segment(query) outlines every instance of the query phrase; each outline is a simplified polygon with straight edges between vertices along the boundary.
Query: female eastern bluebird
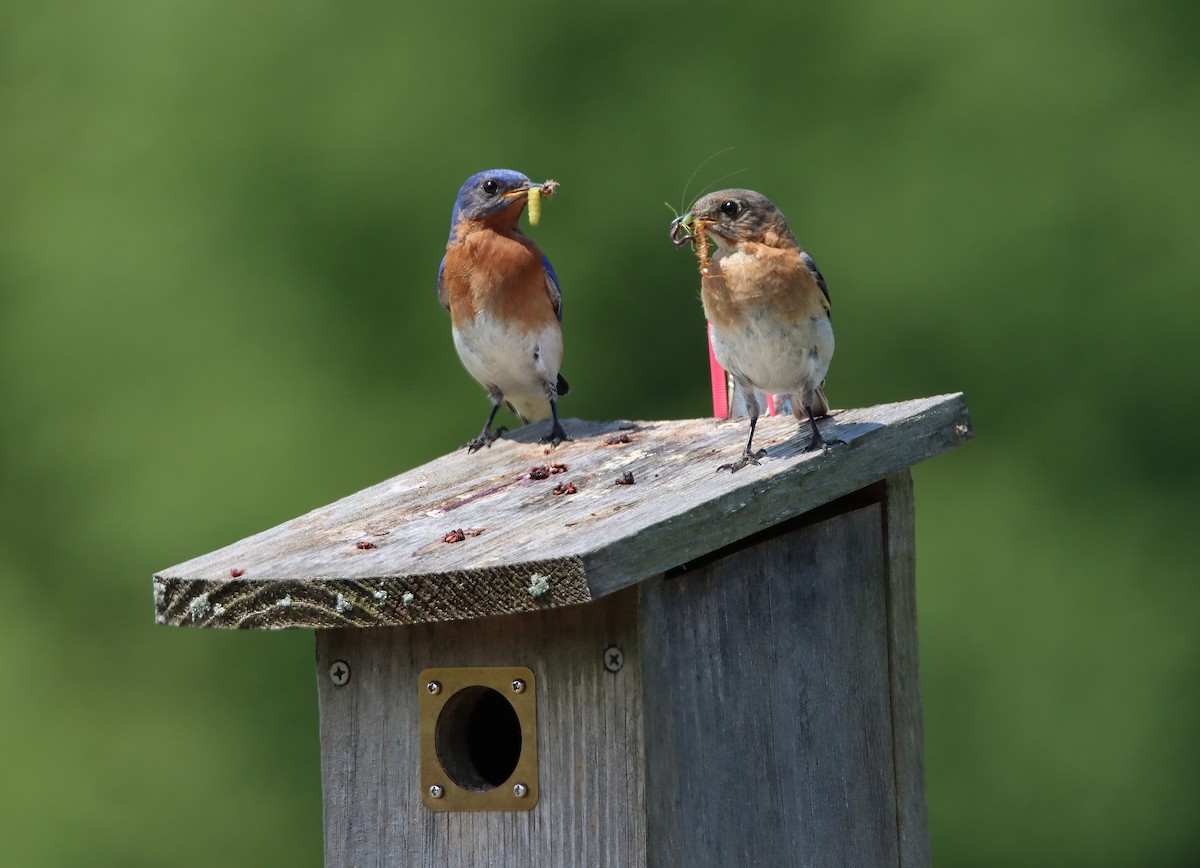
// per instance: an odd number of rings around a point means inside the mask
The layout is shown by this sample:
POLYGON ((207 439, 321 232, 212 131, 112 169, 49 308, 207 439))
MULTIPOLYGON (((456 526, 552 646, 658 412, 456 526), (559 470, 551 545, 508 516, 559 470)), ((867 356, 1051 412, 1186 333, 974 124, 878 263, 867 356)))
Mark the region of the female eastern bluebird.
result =
POLYGON ((750 418, 750 434, 740 460, 718 467, 735 472, 749 464, 758 464, 765 451, 753 452, 752 443, 759 412, 756 390, 788 397, 797 419, 810 423, 813 434, 804 452, 827 448, 814 419, 829 413, 829 405, 822 390, 834 349, 828 288, 813 259, 799 246, 782 213, 763 194, 743 189, 729 189, 705 195, 671 225, 671 237, 678 246, 690 241, 706 244, 706 235, 713 239, 718 247, 702 280, 702 303, 711 328, 713 350, 719 363, 731 374, 744 396, 750 418))
POLYGON ((518 229, 517 223, 532 188, 553 190, 553 183, 535 184, 520 172, 498 169, 474 174, 461 186, 453 207, 449 240, 438 274, 438 298, 451 314, 454 345, 467 371, 486 389, 493 405, 482 432, 467 444, 469 453, 490 445, 505 429, 490 430, 497 411, 502 402, 526 424, 552 417, 551 433, 541 441, 556 446, 568 438, 557 416, 557 398, 568 393, 569 385, 559 372, 563 354, 561 292, 554 270, 538 246, 518 229))

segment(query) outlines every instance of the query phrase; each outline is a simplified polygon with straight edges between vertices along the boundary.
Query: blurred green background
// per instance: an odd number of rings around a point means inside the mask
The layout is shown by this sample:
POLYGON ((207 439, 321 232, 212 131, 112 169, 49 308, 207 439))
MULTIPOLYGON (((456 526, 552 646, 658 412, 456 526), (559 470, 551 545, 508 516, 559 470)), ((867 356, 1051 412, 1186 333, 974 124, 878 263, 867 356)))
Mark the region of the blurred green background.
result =
POLYGON ((689 418, 710 412, 695 260, 667 243, 667 224, 693 170, 717 150, 687 192, 746 185, 772 196, 821 266, 832 289, 839 346, 827 388, 834 406, 850 407, 965 390, 979 439, 917 469, 920 609, 928 787, 934 858, 942 866, 1160 866, 1192 864, 1200 853, 1197 508, 1195 321, 1200 310, 1200 7, 1194 2, 1106 3, 1081 0, 804 4, 535 4, 173 0, 5 0, 0 7, 0 572, 1 861, 11 865, 318 865, 322 847, 312 634, 236 634, 155 627, 150 575, 446 453, 477 432, 488 404, 456 359, 434 286, 454 193, 468 173, 500 165, 563 183, 533 235, 552 257, 566 293, 566 417, 689 418))

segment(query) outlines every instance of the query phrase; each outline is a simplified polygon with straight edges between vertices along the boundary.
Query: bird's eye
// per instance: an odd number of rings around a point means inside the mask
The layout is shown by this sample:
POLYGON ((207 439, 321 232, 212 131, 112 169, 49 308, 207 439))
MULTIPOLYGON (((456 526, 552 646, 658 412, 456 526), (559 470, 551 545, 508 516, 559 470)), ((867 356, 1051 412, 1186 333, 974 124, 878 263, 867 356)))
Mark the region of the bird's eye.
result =
POLYGON ((727 216, 732 218, 737 216, 742 210, 741 205, 735 200, 726 200, 720 207, 721 212, 727 216))
POLYGON ((489 195, 496 195, 499 189, 499 183, 493 179, 488 179, 484 181, 482 186, 485 193, 489 195))

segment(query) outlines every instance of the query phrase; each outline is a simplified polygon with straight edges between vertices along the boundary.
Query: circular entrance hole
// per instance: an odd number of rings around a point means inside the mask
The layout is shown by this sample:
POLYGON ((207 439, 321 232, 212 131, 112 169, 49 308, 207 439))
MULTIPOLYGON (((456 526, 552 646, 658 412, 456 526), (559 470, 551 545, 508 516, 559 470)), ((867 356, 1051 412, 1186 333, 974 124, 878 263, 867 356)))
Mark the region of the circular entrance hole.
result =
POLYGON ((484 686, 471 686, 457 691, 445 704, 436 723, 434 738, 436 752, 442 768, 455 784, 470 791, 488 791, 504 783, 513 773, 521 756, 522 740, 520 722, 510 702, 500 692, 484 686))

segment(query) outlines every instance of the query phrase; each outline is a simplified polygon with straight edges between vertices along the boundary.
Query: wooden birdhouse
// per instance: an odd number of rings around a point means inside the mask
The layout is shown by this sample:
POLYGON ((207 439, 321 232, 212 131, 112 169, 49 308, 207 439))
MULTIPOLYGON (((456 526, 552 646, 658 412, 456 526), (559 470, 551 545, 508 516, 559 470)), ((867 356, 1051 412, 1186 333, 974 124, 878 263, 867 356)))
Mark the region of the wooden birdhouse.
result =
POLYGON ((178 626, 242 629, 307 628, 316 632, 326 865, 722 866, 785 865, 919 866, 929 864, 916 629, 913 491, 908 467, 972 437, 965 400, 958 394, 837 412, 824 430, 846 442, 826 452, 801 453, 806 438, 792 418, 761 418, 755 443, 769 450, 762 463, 733 474, 715 469, 742 449, 746 420, 567 423, 574 440, 551 452, 536 442, 540 426, 514 432, 480 453, 456 452, 264 532, 155 575, 157 621, 178 626))

